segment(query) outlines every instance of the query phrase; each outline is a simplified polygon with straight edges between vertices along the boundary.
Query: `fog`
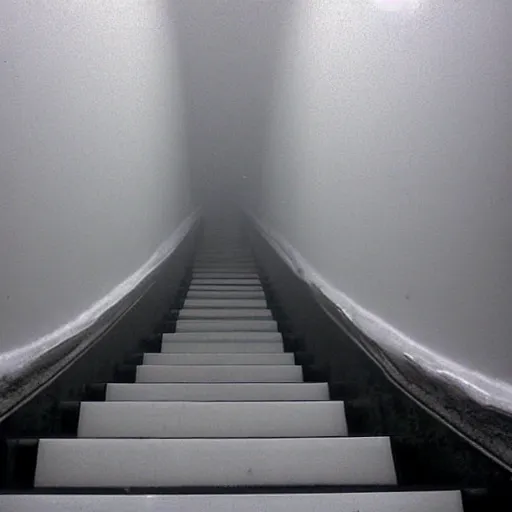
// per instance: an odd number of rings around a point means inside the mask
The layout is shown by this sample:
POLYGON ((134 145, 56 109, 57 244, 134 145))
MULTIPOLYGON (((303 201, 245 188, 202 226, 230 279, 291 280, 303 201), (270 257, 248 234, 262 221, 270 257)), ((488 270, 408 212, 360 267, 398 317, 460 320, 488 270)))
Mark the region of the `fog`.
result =
POLYGON ((64 8, 55 0, 36 6, 27 1, 6 0, 0 8, 0 29, 6 36, 2 42, 0 176, 0 342, 3 351, 41 335, 73 317, 139 267, 190 211, 189 182, 195 204, 202 204, 210 223, 225 219, 234 203, 243 206, 285 239, 329 283, 402 333, 436 352, 492 377, 512 381, 512 357, 509 344, 508 307, 512 300, 512 96, 512 6, 500 0, 454 2, 450 0, 192 0, 115 2, 111 1, 71 2, 64 8))
POLYGON ((291 19, 292 0, 173 0, 173 7, 183 82, 187 132, 188 160, 195 197, 213 213, 220 211, 225 205, 239 200, 246 188, 258 188, 263 162, 266 125, 269 118, 275 74, 283 44, 284 30, 291 19))

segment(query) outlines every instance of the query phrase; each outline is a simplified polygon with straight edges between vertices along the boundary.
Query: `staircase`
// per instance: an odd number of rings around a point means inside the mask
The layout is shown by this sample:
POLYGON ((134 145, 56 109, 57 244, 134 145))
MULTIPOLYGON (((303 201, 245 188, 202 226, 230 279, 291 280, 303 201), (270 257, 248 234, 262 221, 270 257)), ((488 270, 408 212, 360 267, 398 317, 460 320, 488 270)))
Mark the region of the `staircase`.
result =
POLYGON ((27 466, 33 461, 29 486, 22 492, 4 492, 0 497, 0 512, 70 512, 86 510, 96 512, 201 512, 259 512, 401 512, 459 512, 463 510, 461 494, 458 490, 408 489, 398 483, 390 437, 351 437, 343 401, 331 400, 329 386, 324 382, 305 382, 300 353, 293 354, 294 340, 276 304, 266 298, 269 284, 261 278, 251 252, 237 239, 226 238, 213 244, 207 238, 194 260, 191 279, 179 310, 171 311, 156 350, 137 356, 133 375, 129 366, 121 376, 123 381, 95 387, 96 399, 68 405, 73 417, 76 413, 75 436, 13 441, 12 451, 27 455, 22 459, 27 466))

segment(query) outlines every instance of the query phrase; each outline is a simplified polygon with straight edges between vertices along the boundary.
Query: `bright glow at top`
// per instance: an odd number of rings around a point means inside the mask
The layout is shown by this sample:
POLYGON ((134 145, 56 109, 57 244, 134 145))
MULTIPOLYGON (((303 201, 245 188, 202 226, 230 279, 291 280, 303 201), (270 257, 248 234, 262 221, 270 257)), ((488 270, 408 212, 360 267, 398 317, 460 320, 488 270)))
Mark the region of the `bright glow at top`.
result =
POLYGON ((387 11, 395 12, 402 11, 413 11, 418 9, 422 5, 422 0, 372 0, 375 5, 381 9, 387 11))

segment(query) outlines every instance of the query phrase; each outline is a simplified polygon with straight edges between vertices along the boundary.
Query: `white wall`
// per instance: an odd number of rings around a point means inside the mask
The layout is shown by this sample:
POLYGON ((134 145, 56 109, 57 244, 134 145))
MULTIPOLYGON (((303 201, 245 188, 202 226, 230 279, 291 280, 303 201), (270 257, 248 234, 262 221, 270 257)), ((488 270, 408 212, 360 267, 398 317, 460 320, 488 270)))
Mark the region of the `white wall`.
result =
POLYGON ((164 0, 50 0, 43 2, 23 0, 3 0, 0 6, 0 351, 5 352, 21 347, 53 331, 77 316, 143 265, 190 212, 184 157, 180 76, 168 2, 164 0))
POLYGON ((512 298, 512 51, 512 4, 499 0, 298 0, 288 25, 286 46, 282 50, 280 70, 276 81, 272 118, 268 127, 267 150, 260 218, 285 238, 329 283, 413 340, 469 368, 512 382, 512 352, 510 322, 512 298))

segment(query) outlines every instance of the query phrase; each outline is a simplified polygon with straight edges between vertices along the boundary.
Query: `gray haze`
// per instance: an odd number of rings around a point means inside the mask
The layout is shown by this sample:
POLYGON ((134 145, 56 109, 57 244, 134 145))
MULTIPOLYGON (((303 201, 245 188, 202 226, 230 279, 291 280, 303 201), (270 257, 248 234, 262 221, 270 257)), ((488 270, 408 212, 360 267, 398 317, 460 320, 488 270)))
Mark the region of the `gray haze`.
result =
POLYGON ((1 56, 0 223, 0 341, 3 351, 65 323, 140 266, 188 213, 188 178, 199 201, 220 212, 233 199, 257 211, 261 219, 280 233, 334 286, 409 336, 448 357, 493 376, 511 380, 512 357, 509 345, 508 310, 512 300, 512 51, 512 5, 501 0, 194 0, 113 2, 103 1, 33 4, 26 1, 5 0, 0 9, 1 56))
POLYGON ((173 0, 173 7, 183 74, 189 168, 192 175, 194 191, 203 202, 216 210, 239 195, 247 179, 257 182, 263 163, 266 121, 268 117, 275 71, 280 54, 284 29, 291 19, 292 0, 173 0))

